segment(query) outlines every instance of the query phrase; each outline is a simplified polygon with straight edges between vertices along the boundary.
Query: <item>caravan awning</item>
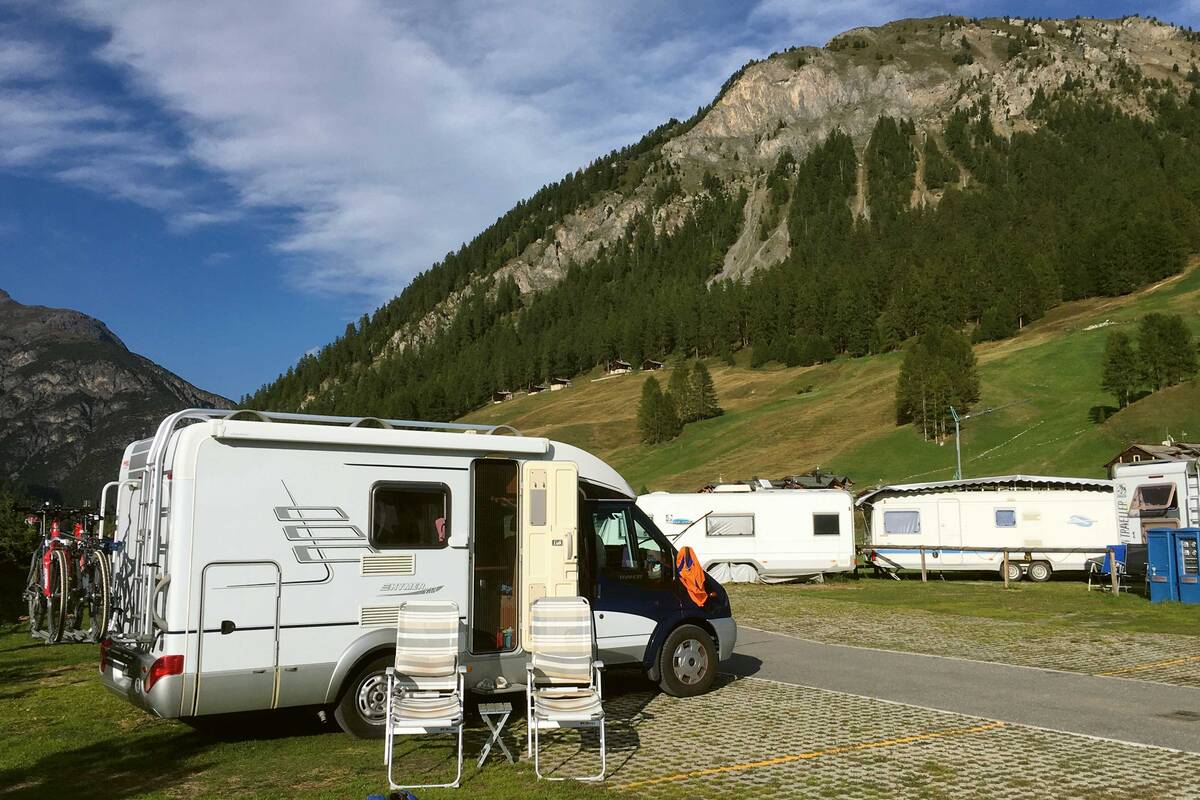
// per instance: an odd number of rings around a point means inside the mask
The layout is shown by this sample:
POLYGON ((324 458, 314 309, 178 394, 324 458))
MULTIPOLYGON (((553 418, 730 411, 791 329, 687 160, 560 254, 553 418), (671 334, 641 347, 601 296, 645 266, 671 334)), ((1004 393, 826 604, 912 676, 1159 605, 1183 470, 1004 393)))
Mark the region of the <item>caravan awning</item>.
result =
POLYGON ((1115 491, 1115 482, 1108 480, 1050 476, 1030 476, 1017 474, 946 481, 890 485, 870 489, 861 494, 856 503, 860 506, 867 505, 880 496, 930 493, 966 490, 1056 488, 1111 492, 1115 491))

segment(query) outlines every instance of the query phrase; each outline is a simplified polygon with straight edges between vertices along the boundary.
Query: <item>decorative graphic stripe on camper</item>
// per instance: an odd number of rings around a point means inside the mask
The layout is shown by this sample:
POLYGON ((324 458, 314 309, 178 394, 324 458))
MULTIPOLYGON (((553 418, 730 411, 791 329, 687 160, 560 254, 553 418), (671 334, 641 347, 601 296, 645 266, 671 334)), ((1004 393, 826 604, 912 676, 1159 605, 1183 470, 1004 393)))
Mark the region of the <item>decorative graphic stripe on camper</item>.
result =
POLYGON ((361 554, 361 575, 365 577, 380 576, 411 576, 415 574, 415 555, 410 553, 400 554, 370 553, 369 552, 361 554))

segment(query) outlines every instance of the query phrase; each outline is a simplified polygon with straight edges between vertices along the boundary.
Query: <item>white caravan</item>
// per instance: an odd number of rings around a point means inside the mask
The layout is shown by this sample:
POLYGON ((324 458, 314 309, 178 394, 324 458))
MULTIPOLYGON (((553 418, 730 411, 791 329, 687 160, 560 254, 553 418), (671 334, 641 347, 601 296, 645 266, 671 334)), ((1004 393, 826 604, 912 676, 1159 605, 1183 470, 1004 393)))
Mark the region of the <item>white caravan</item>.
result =
POLYGON ((703 493, 653 493, 640 496, 636 502, 677 547, 692 546, 704 568, 720 582, 781 582, 819 574, 851 571, 854 567, 854 525, 853 498, 844 490, 765 489, 742 484, 703 493))
POLYGON ((1200 527, 1200 459, 1119 463, 1113 465, 1112 475, 1117 485, 1117 501, 1120 520, 1122 542, 1146 543, 1146 531, 1156 528, 1200 527))
POLYGON ((540 596, 584 595, 595 608, 599 656, 609 665, 638 665, 674 695, 696 694, 710 686, 718 661, 731 655, 737 633, 724 589, 709 579, 710 598, 702 609, 693 604, 675 571, 675 550, 635 506, 633 490, 613 468, 580 449, 542 438, 505 435, 490 427, 271 413, 186 410, 166 418, 153 438, 132 443, 125 451, 118 480, 106 486, 101 506, 115 490, 114 631, 101 647, 101 677, 110 690, 158 716, 187 718, 226 712, 301 706, 329 707, 343 728, 360 736, 382 735, 386 667, 393 662, 397 608, 409 598, 452 600, 460 607, 468 688, 520 689, 525 673, 528 605, 540 596))
MULTIPOLYGON (((867 520, 869 544, 882 548, 923 546, 939 548, 926 553, 926 568, 935 571, 1000 571, 1004 560, 1001 552, 961 552, 960 547, 1011 547, 1009 579, 1019 580, 1025 573, 1034 581, 1048 580, 1054 571, 1084 571, 1087 557, 1103 554, 1105 547, 1119 542, 1115 482, 1105 480, 1013 475, 940 482, 885 486, 862 493, 857 502, 867 520), (1095 548, 1089 553, 1057 554, 1019 551, 1036 547, 1071 548, 1095 548)), ((904 568, 920 569, 920 551, 881 549, 873 561, 883 567, 890 561, 904 568)))

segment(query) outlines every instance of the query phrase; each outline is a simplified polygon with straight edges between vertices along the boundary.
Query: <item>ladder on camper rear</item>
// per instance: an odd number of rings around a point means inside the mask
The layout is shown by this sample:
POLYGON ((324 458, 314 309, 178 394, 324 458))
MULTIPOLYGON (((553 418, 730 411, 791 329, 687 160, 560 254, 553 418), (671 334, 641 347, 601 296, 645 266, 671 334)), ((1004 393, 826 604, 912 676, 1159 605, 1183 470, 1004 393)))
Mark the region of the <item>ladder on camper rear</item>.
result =
POLYGON ((132 638, 142 645, 151 645, 161 631, 168 629, 159 609, 159 600, 170 586, 171 576, 164 572, 164 561, 167 551, 164 525, 169 497, 165 488, 171 478, 168 467, 174 435, 182 425, 219 419, 255 421, 265 423, 295 423, 390 429, 494 434, 505 430, 520 437, 520 431, 506 425, 488 425, 304 414, 297 413, 193 408, 183 410, 169 416, 159 425, 148 451, 134 532, 133 587, 122 623, 132 638))
POLYGON ((1187 519, 1182 521, 1187 527, 1200 527, 1200 460, 1196 460, 1191 463, 1191 469, 1185 471, 1186 496, 1185 501, 1187 512, 1187 519))

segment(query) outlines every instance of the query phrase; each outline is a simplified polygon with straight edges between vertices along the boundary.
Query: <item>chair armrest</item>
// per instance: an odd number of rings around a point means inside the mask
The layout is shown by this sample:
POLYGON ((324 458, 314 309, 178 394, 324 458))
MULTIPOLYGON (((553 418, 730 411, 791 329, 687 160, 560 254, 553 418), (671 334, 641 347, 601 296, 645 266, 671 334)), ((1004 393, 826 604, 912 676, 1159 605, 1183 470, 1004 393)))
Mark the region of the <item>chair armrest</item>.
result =
POLYGON ((456 669, 457 674, 461 675, 465 675, 469 669, 463 665, 459 665, 456 669))
POLYGON ((598 670, 602 670, 606 667, 602 660, 594 660, 593 663, 593 667, 598 670))
POLYGON ((388 666, 385 671, 385 673, 388 678, 392 678, 396 675, 396 671, 394 666, 388 666))

